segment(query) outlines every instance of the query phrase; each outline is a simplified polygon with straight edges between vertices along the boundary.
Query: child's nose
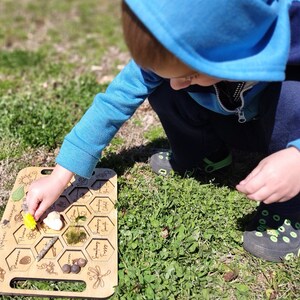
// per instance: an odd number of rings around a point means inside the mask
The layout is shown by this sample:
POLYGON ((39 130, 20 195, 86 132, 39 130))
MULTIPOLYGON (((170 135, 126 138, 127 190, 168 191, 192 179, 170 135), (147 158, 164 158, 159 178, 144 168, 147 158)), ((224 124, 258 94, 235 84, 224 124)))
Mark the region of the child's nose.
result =
POLYGON ((191 84, 191 80, 190 80, 183 78, 171 78, 170 81, 170 85, 172 89, 177 90, 182 89, 187 87, 191 84))

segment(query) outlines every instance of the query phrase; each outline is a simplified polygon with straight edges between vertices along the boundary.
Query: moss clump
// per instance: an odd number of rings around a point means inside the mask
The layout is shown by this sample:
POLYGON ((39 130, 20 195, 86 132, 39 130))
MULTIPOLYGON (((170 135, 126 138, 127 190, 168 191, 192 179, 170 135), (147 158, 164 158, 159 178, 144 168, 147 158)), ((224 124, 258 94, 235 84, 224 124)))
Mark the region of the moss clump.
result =
POLYGON ((78 228, 74 227, 75 228, 70 228, 70 229, 66 234, 67 243, 71 245, 74 244, 76 244, 82 241, 86 238, 86 233, 78 228))

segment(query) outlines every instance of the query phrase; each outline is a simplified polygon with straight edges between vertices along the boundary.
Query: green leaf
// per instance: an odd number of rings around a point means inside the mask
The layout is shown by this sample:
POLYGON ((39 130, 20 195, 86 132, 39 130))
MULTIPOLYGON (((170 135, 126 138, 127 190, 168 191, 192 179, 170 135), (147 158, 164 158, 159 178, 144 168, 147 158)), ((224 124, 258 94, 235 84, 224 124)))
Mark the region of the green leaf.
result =
POLYGON ((24 187, 25 186, 21 186, 17 188, 12 194, 12 200, 15 201, 19 201, 25 196, 24 187))
POLYGON ((160 225, 160 221, 156 220, 157 219, 152 219, 151 221, 151 225, 154 227, 159 227, 160 225))
POLYGON ((185 228, 183 224, 178 228, 178 234, 176 239, 177 241, 181 241, 186 237, 185 234, 185 228))
POLYGON ((145 289, 145 293, 148 299, 155 299, 155 295, 153 289, 149 286, 145 289))
POLYGON ((179 277, 183 277, 184 275, 184 271, 182 267, 178 265, 176 267, 176 275, 179 277))
POLYGON ((146 274, 145 276, 144 274, 144 278, 147 283, 151 283, 151 282, 155 281, 156 276, 155 278, 155 276, 150 274, 146 274))
POLYGON ((171 275, 171 274, 175 272, 175 267, 172 265, 171 265, 167 267, 166 272, 166 276, 165 274, 166 279, 169 279, 171 275))
POLYGON ((247 293, 249 291, 249 287, 243 284, 237 284, 236 286, 239 292, 243 293, 247 293))
POLYGON ((196 242, 194 242, 189 248, 189 252, 191 253, 195 252, 198 247, 198 243, 196 242))
POLYGON ((139 242, 135 241, 131 243, 131 247, 132 249, 136 249, 138 247, 138 243, 139 242))
POLYGON ((202 299, 205 300, 209 300, 210 298, 210 296, 209 289, 204 289, 201 291, 202 295, 202 299))
POLYGON ((86 219, 86 216, 77 216, 75 220, 77 222, 82 221, 86 221, 87 217, 86 219))

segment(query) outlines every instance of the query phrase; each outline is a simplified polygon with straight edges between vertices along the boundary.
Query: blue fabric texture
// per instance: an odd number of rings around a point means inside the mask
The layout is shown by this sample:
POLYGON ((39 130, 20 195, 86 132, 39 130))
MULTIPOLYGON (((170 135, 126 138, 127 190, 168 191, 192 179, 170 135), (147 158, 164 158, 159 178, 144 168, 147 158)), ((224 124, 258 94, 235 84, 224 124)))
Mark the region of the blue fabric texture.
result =
POLYGON ((290 28, 288 10, 291 4, 290 0, 217 0, 208 1, 202 0, 187 1, 177 0, 168 1, 158 0, 126 0, 126 2, 137 16, 142 20, 145 25, 152 33, 165 47, 182 61, 197 71, 223 79, 240 80, 278 81, 284 80, 284 71, 288 57, 290 41, 290 28))
MULTIPOLYGON (((296 26, 291 34, 289 16, 289 8, 292 2, 287 0, 234 0, 230 1, 220 0, 205 1, 201 0, 190 1, 180 0, 125 0, 134 12, 165 47, 175 54, 178 58, 194 69, 209 75, 232 80, 253 81, 260 81, 245 97, 246 105, 245 110, 249 111, 249 119, 256 115, 257 96, 269 81, 284 81, 286 63, 300 64, 299 43, 299 9, 295 10, 294 17, 296 26), (290 50, 290 43, 294 45, 294 49, 290 50)), ((102 151, 107 145, 125 121, 129 119, 144 100, 161 85, 164 80, 152 72, 143 70, 132 60, 128 64, 111 83, 105 93, 100 93, 96 95, 92 104, 78 123, 66 137, 56 160, 59 165, 81 176, 89 178, 101 156, 102 151)), ((190 93, 191 97, 202 106, 219 113, 227 114, 217 106, 215 94, 207 93, 190 93)), ((298 139, 289 142, 300 149, 300 135, 298 139)))

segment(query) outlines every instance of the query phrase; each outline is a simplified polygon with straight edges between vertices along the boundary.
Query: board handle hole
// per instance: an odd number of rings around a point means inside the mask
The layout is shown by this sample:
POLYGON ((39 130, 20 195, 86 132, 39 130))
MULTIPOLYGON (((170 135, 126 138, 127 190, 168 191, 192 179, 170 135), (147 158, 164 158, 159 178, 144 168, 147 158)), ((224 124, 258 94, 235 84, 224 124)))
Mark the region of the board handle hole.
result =
POLYGON ((44 175, 50 175, 53 171, 53 169, 43 169, 42 171, 41 169, 41 174, 44 175))
POLYGON ((24 290, 36 290, 48 292, 55 291, 79 292, 84 292, 86 288, 86 284, 84 281, 80 280, 67 280, 61 279, 57 280, 35 279, 31 279, 13 278, 10 282, 10 287, 15 289, 24 290))

